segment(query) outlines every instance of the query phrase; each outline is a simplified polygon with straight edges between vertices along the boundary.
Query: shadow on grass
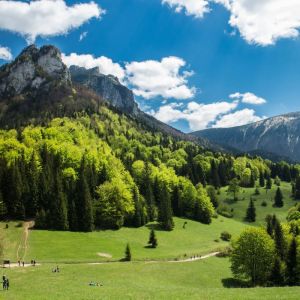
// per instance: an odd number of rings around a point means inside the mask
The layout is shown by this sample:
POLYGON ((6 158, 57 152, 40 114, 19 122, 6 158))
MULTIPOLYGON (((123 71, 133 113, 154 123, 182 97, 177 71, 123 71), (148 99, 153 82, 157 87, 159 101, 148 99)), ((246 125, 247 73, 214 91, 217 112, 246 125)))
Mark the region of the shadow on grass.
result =
POLYGON ((250 287, 249 283, 238 279, 232 278, 224 278, 223 280, 222 278, 222 283, 225 288, 248 288, 250 287))

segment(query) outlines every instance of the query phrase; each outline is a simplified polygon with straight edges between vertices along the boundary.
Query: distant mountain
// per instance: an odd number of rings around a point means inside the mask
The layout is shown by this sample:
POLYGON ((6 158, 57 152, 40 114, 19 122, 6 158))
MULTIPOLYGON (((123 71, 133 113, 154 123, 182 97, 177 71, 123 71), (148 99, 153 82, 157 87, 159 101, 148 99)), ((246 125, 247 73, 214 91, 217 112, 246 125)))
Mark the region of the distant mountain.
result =
POLYGON ((292 161, 300 162, 300 112, 296 112, 278 116, 263 120, 255 123, 237 127, 227 128, 213 128, 195 132, 191 135, 198 137, 205 138, 226 148, 235 149, 240 152, 244 152, 252 154, 258 154, 268 158, 274 157, 279 158, 287 158, 292 161))

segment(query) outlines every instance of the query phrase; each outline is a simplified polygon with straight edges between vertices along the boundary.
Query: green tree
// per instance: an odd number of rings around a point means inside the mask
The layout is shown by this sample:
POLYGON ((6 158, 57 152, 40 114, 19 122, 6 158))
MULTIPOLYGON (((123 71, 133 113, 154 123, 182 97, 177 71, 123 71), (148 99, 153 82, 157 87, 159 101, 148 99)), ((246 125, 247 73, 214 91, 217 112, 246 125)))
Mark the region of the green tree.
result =
POLYGON ((219 206, 219 201, 216 190, 213 186, 207 186, 206 191, 207 189, 207 193, 215 209, 216 208, 219 206))
POLYGON ((286 251, 286 244, 282 227, 279 221, 278 221, 275 226, 274 231, 274 238, 277 254, 281 260, 284 260, 286 251))
POLYGON ((253 199, 251 197, 249 204, 248 209, 247 207, 246 218, 245 216, 246 221, 251 222, 255 222, 256 220, 256 208, 255 208, 253 199))
POLYGON ((240 190, 239 182, 238 179, 234 178, 234 179, 230 181, 227 191, 227 193, 233 195, 233 198, 236 202, 238 199, 238 194, 240 190))
POLYGON ((158 245, 157 239, 155 233, 154 229, 151 229, 149 238, 148 245, 152 246, 150 247, 152 248, 156 248, 158 245))
POLYGON ((270 176, 271 175, 267 175, 266 186, 266 191, 270 190, 272 187, 272 180, 270 176))
POLYGON ((286 273, 287 283, 290 285, 296 285, 299 281, 297 254, 297 242, 295 238, 293 238, 288 249, 287 257, 286 262, 286 273))
POLYGON ((129 243, 127 243, 125 250, 125 256, 124 260, 126 261, 130 261, 132 260, 132 256, 131 249, 129 243))
POLYGON ((250 279, 253 286, 260 284, 265 284, 270 275, 272 268, 273 262, 273 258, 275 253, 275 249, 274 242, 264 229, 260 228, 246 228, 241 234, 237 240, 232 244, 233 250, 231 258, 231 269, 235 277, 243 279, 250 279))
POLYGON ((159 219, 158 219, 163 229, 169 231, 173 230, 174 226, 172 209, 171 204, 170 195, 167 187, 165 184, 161 184, 161 187, 159 195, 160 195, 159 219))
POLYGON ((273 265, 273 267, 271 273, 270 280, 275 286, 279 286, 283 284, 284 282, 283 269, 281 261, 277 256, 273 265))
POLYGON ((300 176, 297 176, 294 189, 294 195, 295 199, 300 200, 300 176))
POLYGON ((281 189, 278 187, 275 195, 274 204, 275 207, 283 207, 284 203, 283 202, 283 195, 281 189))
POLYGON ((265 185, 265 178, 263 172, 260 172, 259 179, 259 183, 261 187, 264 187, 265 185))

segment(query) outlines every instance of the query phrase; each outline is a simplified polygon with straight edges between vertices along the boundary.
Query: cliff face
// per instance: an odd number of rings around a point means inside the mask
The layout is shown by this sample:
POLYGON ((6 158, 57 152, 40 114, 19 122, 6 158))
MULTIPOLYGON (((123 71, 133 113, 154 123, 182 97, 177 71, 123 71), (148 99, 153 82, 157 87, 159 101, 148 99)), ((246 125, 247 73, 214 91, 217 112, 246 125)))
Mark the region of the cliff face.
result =
POLYGON ((68 68, 62 63, 60 50, 52 46, 45 46, 39 49, 36 46, 32 45, 23 50, 19 56, 11 63, 0 67, 0 99, 7 99, 25 93, 33 93, 40 89, 46 90, 51 88, 51 83, 58 82, 61 84, 71 85, 71 77, 68 68))
POLYGON ((251 124, 232 128, 220 128, 204 130, 192 133, 194 136, 206 138, 212 142, 217 143, 225 147, 234 148, 242 152, 271 153, 278 155, 280 157, 286 157, 294 161, 300 161, 300 113, 291 113, 289 114, 281 115, 251 124))
POLYGON ((71 66, 70 71, 73 82, 83 85, 93 90, 105 100, 115 107, 123 112, 136 116, 138 115, 139 111, 137 103, 135 102, 133 92, 126 87, 121 84, 117 78, 111 75, 104 75, 100 73, 98 68, 87 69, 80 67, 75 66, 71 66))

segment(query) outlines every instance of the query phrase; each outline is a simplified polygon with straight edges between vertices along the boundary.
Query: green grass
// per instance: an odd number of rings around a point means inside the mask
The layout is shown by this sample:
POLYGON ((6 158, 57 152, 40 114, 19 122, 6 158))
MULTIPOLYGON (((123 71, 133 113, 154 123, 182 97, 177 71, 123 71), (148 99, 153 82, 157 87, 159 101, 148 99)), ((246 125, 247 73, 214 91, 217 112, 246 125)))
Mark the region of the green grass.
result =
POLYGON ((126 244, 129 242, 131 247, 134 260, 168 259, 172 259, 186 255, 206 254, 229 243, 221 241, 216 242, 223 230, 227 230, 234 235, 238 235, 245 226, 239 222, 221 217, 213 220, 212 225, 206 225, 193 221, 187 220, 186 230, 182 228, 185 219, 174 218, 175 224, 175 228, 172 232, 156 231, 158 242, 158 249, 153 249, 145 248, 149 238, 149 227, 145 226, 137 229, 133 228, 123 228, 117 231, 108 230, 89 233, 63 232, 31 230, 29 237, 29 248, 26 257, 27 260, 35 259, 41 262, 93 262, 108 259, 104 257, 100 257, 97 253, 107 253, 112 255, 112 260, 118 260, 123 258, 126 244))
POLYGON ((277 186, 273 184, 272 189, 266 192, 266 189, 262 188, 259 188, 260 192, 260 195, 254 195, 255 188, 241 188, 239 195, 239 200, 235 202, 231 200, 232 196, 227 194, 227 187, 222 188, 219 197, 221 203, 225 203, 234 209, 234 214, 233 219, 234 219, 240 222, 244 222, 244 218, 246 214, 246 210, 249 204, 250 196, 255 200, 254 205, 255 203, 257 217, 255 223, 251 223, 251 225, 264 225, 266 214, 275 214, 281 221, 285 221, 287 216, 288 209, 295 205, 296 201, 291 197, 291 183, 281 182, 280 190, 282 190, 284 197, 284 206, 281 208, 277 208, 273 207, 274 198, 277 186), (261 205, 263 201, 267 202, 266 208, 261 205))
POLYGON ((238 299, 298 299, 300 288, 256 288, 252 289, 228 288, 224 287, 223 281, 227 282, 231 276, 228 259, 220 258, 211 258, 204 260, 186 263, 169 263, 165 262, 151 263, 140 262, 126 263, 113 263, 98 265, 60 265, 61 273, 51 273, 52 265, 47 264, 39 267, 18 268, 5 271, 11 282, 11 290, 7 292, 0 292, 0 297, 4 295, 6 300, 35 300, 54 299, 58 300, 95 299, 238 299), (103 287, 91 287, 87 284, 91 281, 101 282, 103 287))

